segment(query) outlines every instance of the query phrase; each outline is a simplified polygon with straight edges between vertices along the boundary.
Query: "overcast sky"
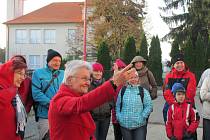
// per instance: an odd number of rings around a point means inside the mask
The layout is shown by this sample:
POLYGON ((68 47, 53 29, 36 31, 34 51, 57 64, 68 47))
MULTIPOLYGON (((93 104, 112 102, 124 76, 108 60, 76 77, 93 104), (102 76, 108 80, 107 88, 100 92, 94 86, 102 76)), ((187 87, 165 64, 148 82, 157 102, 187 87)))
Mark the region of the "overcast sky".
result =
MULTIPOLYGON (((159 15, 160 15, 160 12, 158 8, 159 6, 163 5, 163 0, 146 0, 147 2, 147 9, 148 14, 147 14, 144 26, 145 31, 146 29, 147 37, 150 38, 154 35, 158 35, 160 39, 161 38, 167 33, 169 32, 169 30, 167 26, 162 20, 159 15)), ((24 14, 25 14, 35 10, 49 4, 53 2, 63 2, 76 1, 74 2, 85 1, 83 0, 27 0, 25 1, 24 14)), ((0 24, 0 47, 2 48, 6 47, 6 26, 2 24, 0 24)), ((162 59, 164 60, 166 59, 170 59, 169 55, 170 49, 170 44, 165 42, 161 42, 162 55, 162 59)), ((1 0, 0 10, 1 8, 0 17, 0 23, 2 23, 6 21, 6 1, 8 0, 1 0)))

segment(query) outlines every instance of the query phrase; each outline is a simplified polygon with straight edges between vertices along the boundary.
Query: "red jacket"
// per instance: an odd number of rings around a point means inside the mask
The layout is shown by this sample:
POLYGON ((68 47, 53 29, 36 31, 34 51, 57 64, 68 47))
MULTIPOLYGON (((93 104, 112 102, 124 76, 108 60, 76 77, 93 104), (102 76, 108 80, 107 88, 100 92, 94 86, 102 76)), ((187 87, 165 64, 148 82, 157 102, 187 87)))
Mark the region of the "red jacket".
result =
POLYGON ((10 61, 6 63, 1 65, 0 68, 0 113, 1 111, 0 118, 0 140, 21 140, 21 138, 17 135, 16 134, 16 113, 15 108, 12 106, 11 102, 14 97, 15 97, 17 90, 18 89, 14 87, 13 82, 14 77, 14 73, 11 68, 12 64, 12 62, 10 61))
POLYGON ((175 103, 175 99, 173 93, 171 91, 172 85, 173 87, 174 82, 181 82, 184 86, 186 90, 186 100, 190 101, 193 105, 194 103, 194 98, 196 94, 196 81, 195 76, 192 72, 191 73, 187 67, 187 70, 179 72, 174 68, 172 68, 172 71, 166 75, 164 86, 165 84, 165 86, 163 95, 167 103, 170 105, 174 103, 175 103))
POLYGON ((196 110, 194 109, 193 109, 192 105, 185 102, 181 104, 176 103, 171 105, 168 111, 167 117, 166 128, 166 132, 168 137, 174 136, 178 139, 176 140, 182 140, 184 132, 186 132, 191 133, 191 134, 195 132, 199 124, 199 116, 196 110))
POLYGON ((95 140, 94 136, 95 126, 94 122, 89 111, 106 102, 112 99, 115 94, 115 92, 111 85, 109 81, 107 81, 101 86, 100 86, 94 90, 90 91, 89 93, 82 96, 80 96, 76 93, 70 89, 66 85, 62 84, 58 92, 52 100, 50 104, 48 116, 49 121, 50 135, 50 139, 53 140, 90 140, 90 137, 93 137, 93 140, 95 140))
POLYGON ((20 88, 18 88, 19 93, 21 97, 23 103, 25 107, 27 113, 29 113, 33 104, 32 92, 31 87, 31 78, 27 77, 21 84, 20 88))

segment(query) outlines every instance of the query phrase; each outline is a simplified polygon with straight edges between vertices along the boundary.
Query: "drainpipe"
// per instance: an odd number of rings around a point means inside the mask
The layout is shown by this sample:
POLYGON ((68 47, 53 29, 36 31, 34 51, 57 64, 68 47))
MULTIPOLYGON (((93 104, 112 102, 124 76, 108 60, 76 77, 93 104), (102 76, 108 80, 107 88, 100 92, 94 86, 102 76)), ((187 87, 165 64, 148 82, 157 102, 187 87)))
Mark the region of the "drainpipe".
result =
POLYGON ((5 26, 7 27, 6 31, 7 35, 6 45, 6 49, 4 50, 6 50, 5 61, 5 62, 9 60, 9 25, 5 26))

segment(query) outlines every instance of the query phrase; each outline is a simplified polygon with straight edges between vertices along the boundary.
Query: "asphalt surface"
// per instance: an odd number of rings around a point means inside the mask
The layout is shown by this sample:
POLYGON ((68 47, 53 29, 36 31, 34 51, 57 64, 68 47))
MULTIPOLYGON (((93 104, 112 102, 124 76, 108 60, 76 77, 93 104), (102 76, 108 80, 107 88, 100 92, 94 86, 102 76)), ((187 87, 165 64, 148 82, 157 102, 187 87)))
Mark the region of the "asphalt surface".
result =
MULTIPOLYGON (((153 111, 151 115, 150 116, 149 120, 147 136, 147 140, 167 140, 164 123, 162 115, 162 109, 165 101, 162 95, 162 91, 160 89, 158 92, 158 97, 157 99, 153 101, 153 111)), ((39 140, 38 130, 37 129, 37 125, 35 121, 34 120, 33 112, 29 114, 28 123, 26 128, 26 132, 24 140, 39 140)), ((110 124, 109 132, 108 133, 107 140, 114 140, 114 137, 112 124, 110 124)), ((197 130, 198 136, 198 140, 202 140, 202 120, 201 120, 199 128, 197 130)), ((201 105, 199 101, 198 96, 196 96, 196 107, 200 114, 201 114, 201 105)))

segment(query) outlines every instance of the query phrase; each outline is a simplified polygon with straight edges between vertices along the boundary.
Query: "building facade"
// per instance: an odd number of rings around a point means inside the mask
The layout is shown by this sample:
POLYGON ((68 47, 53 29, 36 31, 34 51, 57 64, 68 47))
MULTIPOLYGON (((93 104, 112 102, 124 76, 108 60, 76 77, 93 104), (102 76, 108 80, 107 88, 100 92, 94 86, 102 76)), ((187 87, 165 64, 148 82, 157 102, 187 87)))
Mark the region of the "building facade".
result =
MULTIPOLYGON (((48 49, 53 49, 59 52, 64 58, 68 56, 76 56, 82 58, 83 52, 83 15, 84 7, 83 3, 75 2, 63 2, 61 3, 53 3, 26 15, 21 16, 17 18, 6 22, 7 28, 7 45, 6 54, 8 59, 15 55, 19 54, 24 56, 27 60, 29 69, 36 69, 42 67, 46 65, 46 57, 48 49)), ((94 28, 89 25, 87 27, 87 42, 91 40, 90 35, 94 28)), ((87 54, 90 55, 94 54, 92 48, 94 47, 87 43, 87 54)), ((89 61, 94 61, 94 57, 90 57, 89 61)), ((91 7, 89 7, 89 11, 91 11, 91 7)))

